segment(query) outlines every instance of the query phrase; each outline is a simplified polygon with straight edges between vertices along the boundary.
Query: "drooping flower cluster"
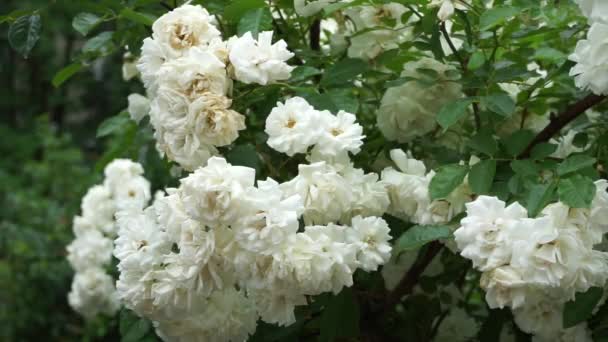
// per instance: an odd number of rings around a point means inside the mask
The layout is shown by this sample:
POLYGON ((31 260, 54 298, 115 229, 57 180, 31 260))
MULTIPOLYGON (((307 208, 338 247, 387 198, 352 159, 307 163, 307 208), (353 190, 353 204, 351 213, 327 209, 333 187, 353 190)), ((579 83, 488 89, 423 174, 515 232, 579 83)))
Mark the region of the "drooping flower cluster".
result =
POLYGON ((73 223, 73 230, 76 238, 67 247, 68 254, 67 259, 76 272, 68 298, 69 303, 73 308, 84 316, 90 318, 100 313, 112 314, 119 308, 119 301, 115 290, 113 278, 105 272, 104 267, 110 263, 114 245, 112 240, 116 233, 115 213, 123 211, 140 210, 146 205, 150 198, 150 183, 142 176, 143 168, 138 164, 126 159, 116 159, 105 168, 105 179, 103 183, 90 188, 82 200, 81 209, 81 216, 75 216, 73 223))
POLYGON ((599 0, 576 0, 583 13, 588 19, 591 26, 585 39, 578 42, 576 47, 574 53, 570 55, 569 59, 577 63, 570 71, 570 75, 575 77, 575 83, 577 87, 590 90, 597 95, 608 95, 608 54, 606 54, 608 46, 608 5, 605 1, 599 0))
POLYGON ((430 69, 435 71, 438 79, 431 85, 426 85, 414 80, 396 87, 388 88, 383 97, 377 113, 377 125, 385 137, 389 140, 407 143, 418 137, 434 131, 437 127, 436 115, 443 106, 461 97, 463 92, 459 83, 449 81, 447 75, 448 71, 456 69, 430 58, 422 58, 404 65, 404 70, 401 76, 419 79, 425 77, 417 69, 430 69))
POLYGON ((401 150, 395 149, 390 152, 391 158, 397 167, 397 169, 390 167, 383 170, 381 175, 382 181, 386 184, 390 198, 390 205, 388 212, 392 215, 417 224, 426 225, 447 223, 455 216, 463 211, 466 203, 472 199, 472 193, 466 181, 458 187, 445 199, 431 200, 429 190, 430 183, 435 174, 432 170, 428 172, 423 162, 410 157, 401 150))
POLYGON ((256 41, 250 33, 223 41, 216 24, 216 19, 200 6, 186 4, 160 17, 152 26, 152 36, 144 40, 138 67, 151 102, 150 121, 154 128, 158 151, 188 170, 204 165, 208 158, 218 154, 217 147, 231 144, 238 136, 238 131, 245 129, 245 117, 230 108, 232 103, 230 97, 233 79, 248 83, 266 84, 289 78, 292 68, 285 62, 294 55, 287 50, 285 42, 281 40, 272 45, 272 32, 261 32, 256 41))
POLYGON ((528 218, 526 210, 517 203, 508 205, 494 197, 482 196, 467 204, 467 216, 461 222, 461 227, 454 232, 455 239, 462 256, 471 260, 474 267, 483 272, 480 285, 486 292, 486 301, 491 308, 511 307, 516 322, 523 331, 534 334, 541 340, 554 341, 580 327, 563 330, 562 325, 562 310, 565 302, 574 298, 575 292, 583 292, 594 286, 603 286, 608 278, 608 254, 594 249, 608 230, 607 220, 608 206, 607 181, 601 180, 596 182, 597 191, 590 209, 571 208, 560 202, 548 205, 537 218, 528 218))
POLYGON ((299 227, 299 218, 309 208, 305 197, 284 191, 284 186, 271 179, 255 183, 255 171, 250 168, 230 165, 222 158, 212 157, 206 165, 181 180, 179 188, 169 190, 149 207, 136 213, 124 212, 118 215, 119 230, 114 254, 119 260, 120 277, 117 283, 118 292, 127 307, 154 321, 158 334, 167 340, 243 340, 254 331, 259 317, 266 322, 287 325, 295 322, 294 307, 307 304, 306 296, 332 291, 337 294, 344 286, 351 286, 355 269, 375 270, 390 258, 389 227, 380 217, 354 216, 349 226, 332 223, 299 227))

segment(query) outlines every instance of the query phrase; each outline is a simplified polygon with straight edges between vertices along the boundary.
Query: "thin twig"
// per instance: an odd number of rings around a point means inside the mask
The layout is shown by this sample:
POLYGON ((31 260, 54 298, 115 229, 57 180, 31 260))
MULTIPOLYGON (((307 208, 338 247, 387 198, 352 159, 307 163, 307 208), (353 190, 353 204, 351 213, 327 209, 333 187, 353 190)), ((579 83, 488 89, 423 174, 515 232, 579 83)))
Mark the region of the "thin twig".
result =
POLYGON ((570 106, 564 111, 552 118, 550 123, 540 132, 536 136, 529 144, 526 148, 518 157, 520 159, 527 158, 534 147, 540 143, 549 141, 551 138, 569 123, 590 108, 602 102, 607 97, 603 95, 599 95, 591 94, 582 99, 570 106))

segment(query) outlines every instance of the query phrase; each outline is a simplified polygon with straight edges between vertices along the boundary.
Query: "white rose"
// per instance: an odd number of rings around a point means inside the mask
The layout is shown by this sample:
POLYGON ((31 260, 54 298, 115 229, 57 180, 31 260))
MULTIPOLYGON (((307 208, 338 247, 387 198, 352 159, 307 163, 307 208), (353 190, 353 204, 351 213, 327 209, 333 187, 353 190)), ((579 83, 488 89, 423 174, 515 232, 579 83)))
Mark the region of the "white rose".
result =
POLYGON ((246 83, 256 83, 262 85, 268 84, 278 81, 285 80, 289 78, 294 67, 289 66, 286 61, 295 55, 287 49, 287 44, 282 39, 272 45, 272 30, 258 33, 257 41, 253 38, 250 32, 245 33, 242 37, 233 37, 228 41, 229 55, 229 59, 234 71, 235 78, 240 81, 246 83))
POLYGON ((576 86, 582 89, 588 89, 598 95, 608 95, 608 24, 597 22, 592 24, 587 34, 587 39, 579 41, 573 54, 569 55, 569 59, 577 63, 570 71, 570 75, 575 77, 575 82, 576 86))

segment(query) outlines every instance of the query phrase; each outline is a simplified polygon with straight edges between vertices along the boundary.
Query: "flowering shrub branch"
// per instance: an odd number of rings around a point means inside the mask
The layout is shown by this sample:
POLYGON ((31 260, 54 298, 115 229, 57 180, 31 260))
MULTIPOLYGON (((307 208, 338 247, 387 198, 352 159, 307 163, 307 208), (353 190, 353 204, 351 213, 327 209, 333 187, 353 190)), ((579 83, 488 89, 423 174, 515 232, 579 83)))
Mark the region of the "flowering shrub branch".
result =
POLYGON ((540 143, 548 141, 558 133, 571 122, 579 116, 583 114, 589 109, 599 104, 606 99, 606 95, 599 95, 591 94, 571 105, 562 112, 554 116, 546 127, 538 133, 519 156, 519 158, 527 158, 534 147, 540 143))

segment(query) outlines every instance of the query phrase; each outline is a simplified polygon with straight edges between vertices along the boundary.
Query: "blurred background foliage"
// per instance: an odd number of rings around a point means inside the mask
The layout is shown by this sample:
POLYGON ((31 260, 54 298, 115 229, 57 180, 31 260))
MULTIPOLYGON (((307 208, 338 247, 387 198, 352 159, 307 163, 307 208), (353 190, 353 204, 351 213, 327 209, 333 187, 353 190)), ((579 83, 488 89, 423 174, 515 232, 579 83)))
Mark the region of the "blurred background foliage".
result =
MULTIPOLYGON (((101 180, 99 161, 108 160, 101 154, 112 142, 96 139, 97 124, 127 107, 126 94, 141 89, 137 82, 124 82, 121 76, 122 54, 113 54, 90 62, 89 67, 61 87, 55 88, 51 81, 57 72, 76 58, 87 39, 72 28, 72 18, 92 4, 84 1, 6 0, 0 2, 0 111, 0 152, 3 156, 0 160, 0 341, 40 340, 117 339, 115 318, 103 318, 87 323, 67 305, 66 295, 69 291, 73 272, 65 258, 65 247, 73 238, 71 227, 72 217, 78 212, 80 201, 87 188, 101 180), (9 24, 20 16, 35 12, 40 15, 41 28, 39 39, 26 59, 10 47, 8 40, 9 24)), ((140 152, 134 143, 132 152, 122 148, 118 154, 126 155, 140 152)))

